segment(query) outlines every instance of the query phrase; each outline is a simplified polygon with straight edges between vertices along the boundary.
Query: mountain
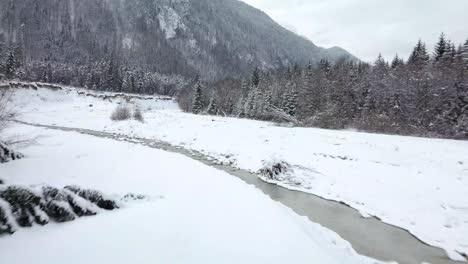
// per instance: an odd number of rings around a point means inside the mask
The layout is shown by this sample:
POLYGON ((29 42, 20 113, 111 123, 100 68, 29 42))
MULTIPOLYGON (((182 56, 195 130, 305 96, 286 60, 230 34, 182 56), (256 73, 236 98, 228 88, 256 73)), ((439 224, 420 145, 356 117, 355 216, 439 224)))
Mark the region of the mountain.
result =
POLYGON ((333 60, 346 56, 355 59, 352 55, 340 48, 325 49, 315 45, 310 41, 287 30, 278 24, 263 12, 237 0, 40 0, 0 0, 0 42, 9 43, 17 43, 23 47, 25 58, 33 60, 44 60, 80 64, 105 59, 114 54, 129 64, 164 74, 176 74, 187 76, 199 74, 208 79, 216 79, 224 77, 235 77, 248 73, 256 66, 266 69, 284 66, 294 63, 318 62, 322 58, 333 60))

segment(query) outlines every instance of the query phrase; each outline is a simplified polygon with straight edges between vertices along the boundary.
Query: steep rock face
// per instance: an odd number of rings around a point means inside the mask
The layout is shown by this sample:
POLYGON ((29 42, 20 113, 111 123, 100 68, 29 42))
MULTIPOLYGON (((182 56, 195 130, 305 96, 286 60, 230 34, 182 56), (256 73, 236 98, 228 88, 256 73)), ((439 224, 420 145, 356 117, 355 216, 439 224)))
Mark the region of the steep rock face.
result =
POLYGON ((283 28, 262 12, 242 2, 235 0, 40 0, 0 0, 0 42, 16 42, 23 46, 27 59, 81 63, 109 57, 112 52, 119 54, 126 62, 165 74, 174 73, 186 76, 197 74, 214 79, 229 76, 238 76, 251 71, 252 67, 275 68, 294 62, 304 63, 318 61, 323 58, 334 60, 342 56, 352 56, 340 48, 324 49, 316 46, 310 41, 283 28))

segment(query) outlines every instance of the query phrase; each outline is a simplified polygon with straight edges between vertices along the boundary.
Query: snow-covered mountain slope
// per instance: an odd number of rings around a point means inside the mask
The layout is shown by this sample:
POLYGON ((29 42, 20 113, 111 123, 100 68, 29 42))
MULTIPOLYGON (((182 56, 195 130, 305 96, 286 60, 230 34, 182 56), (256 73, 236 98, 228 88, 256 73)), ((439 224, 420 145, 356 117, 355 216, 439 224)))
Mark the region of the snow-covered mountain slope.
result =
POLYGON ((278 127, 271 123, 237 119, 186 114, 176 109, 174 102, 161 107, 161 103, 147 100, 144 109, 145 124, 134 121, 112 122, 109 117, 118 100, 104 101, 88 96, 78 96, 73 89, 56 92, 41 89, 37 90, 17 90, 15 101, 21 112, 20 119, 29 122, 82 128, 119 133, 164 141, 202 152, 224 162, 255 172, 275 161, 286 161, 294 167, 293 172, 273 182, 286 187, 316 194, 325 198, 342 201, 359 210, 365 216, 374 215, 386 222, 406 229, 425 242, 445 249, 452 254, 456 251, 468 253, 468 207, 468 142, 462 141, 418 138, 361 133, 348 131, 336 131, 307 128, 292 128, 278 127))
POLYGON ((98 215, 80 219, 66 224, 52 224, 39 228, 23 229, 11 236, 0 238, 1 262, 23 264, 30 263, 45 264, 65 262, 69 264, 96 263, 126 264, 175 263, 306 263, 316 262, 323 264, 375 264, 380 262, 357 255, 348 243, 332 232, 297 215, 284 206, 271 200, 257 189, 227 174, 180 155, 133 144, 83 135, 72 132, 61 132, 14 124, 9 133, 37 138, 37 143, 21 149, 25 154, 25 159, 0 165, 0 174, 7 184, 19 184, 34 185, 46 183, 61 186, 72 184, 97 188, 110 194, 131 192, 144 193, 153 198, 148 201, 138 202, 111 213, 102 212, 98 215))
POLYGON ((237 76, 251 71, 254 66, 272 68, 295 63, 317 62, 323 58, 335 60, 343 56, 352 56, 342 49, 335 48, 327 49, 318 47, 310 41, 287 30, 279 25, 264 13, 238 0, 115 0, 111 1, 97 0, 39 0, 0 0, 0 42, 16 41, 25 48, 25 57, 40 60, 47 58, 49 62, 62 61, 75 63, 107 58, 114 52, 121 54, 126 61, 153 71, 168 74, 193 75, 198 73, 207 78, 219 78, 229 76, 237 76))

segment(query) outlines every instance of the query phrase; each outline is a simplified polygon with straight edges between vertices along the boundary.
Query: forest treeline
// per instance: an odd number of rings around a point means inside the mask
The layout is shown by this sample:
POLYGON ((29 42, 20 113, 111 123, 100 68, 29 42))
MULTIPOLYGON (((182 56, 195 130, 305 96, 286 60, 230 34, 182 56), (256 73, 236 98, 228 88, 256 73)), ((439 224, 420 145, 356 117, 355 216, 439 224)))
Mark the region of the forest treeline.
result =
POLYGON ((158 94, 171 96, 175 96, 177 92, 183 86, 187 84, 185 78, 175 75, 165 75, 142 68, 132 66, 124 60, 118 52, 114 52, 105 59, 74 64, 70 63, 59 62, 47 59, 38 61, 25 58, 21 43, 7 44, 0 42, 0 79, 15 79, 23 81, 41 82, 75 86, 76 87, 84 87, 98 91, 108 91, 147 94, 158 94))
POLYGON ((468 40, 462 45, 457 46, 442 34, 433 52, 428 51, 424 42, 418 41, 407 61, 397 56, 389 63, 380 54, 373 65, 361 62, 351 62, 344 59, 333 64, 323 59, 318 66, 312 65, 305 67, 298 65, 276 72, 262 72, 258 69, 254 70, 249 80, 224 80, 211 84, 204 84, 199 81, 191 88, 180 92, 179 101, 184 111, 241 117, 262 120, 286 120, 300 125, 334 129, 343 129, 352 128, 370 132, 437 137, 460 138, 468 138, 468 40))
POLYGON ((468 138, 468 39, 464 44, 457 46, 442 34, 439 39, 434 51, 428 51, 424 42, 418 41, 407 61, 397 56, 391 61, 387 61, 380 55, 373 64, 342 59, 332 63, 325 59, 316 65, 310 64, 305 66, 297 65, 274 71, 263 71, 256 68, 248 79, 227 79, 206 83, 196 78, 190 82, 181 77, 168 78, 159 74, 128 66, 114 52, 108 59, 83 65, 63 64, 46 61, 30 61, 24 58, 20 45, 8 45, 0 43, 0 78, 46 82, 85 87, 96 90, 107 91, 171 95, 176 96, 182 109, 189 112, 273 121, 287 121, 298 125, 337 129, 352 128, 365 131, 407 135, 456 138, 468 138))

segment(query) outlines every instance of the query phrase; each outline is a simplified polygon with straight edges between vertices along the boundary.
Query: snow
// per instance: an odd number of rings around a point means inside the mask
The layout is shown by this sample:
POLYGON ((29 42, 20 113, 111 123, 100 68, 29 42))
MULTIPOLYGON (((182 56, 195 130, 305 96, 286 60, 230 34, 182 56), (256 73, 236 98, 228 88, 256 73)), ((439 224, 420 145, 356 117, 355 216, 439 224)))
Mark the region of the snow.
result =
POLYGON ((307 128, 292 128, 278 127, 271 123, 229 118, 185 114, 178 110, 174 102, 161 102, 149 101, 144 115, 145 123, 133 122, 111 122, 109 116, 118 101, 102 101, 89 97, 78 97, 71 91, 56 92, 40 90, 20 90, 15 97, 15 101, 21 104, 21 120, 36 123, 85 128, 160 140, 189 149, 198 151, 234 166, 255 172, 274 161, 285 161, 293 166, 294 172, 285 176, 285 181, 275 182, 285 187, 315 194, 325 198, 344 202, 357 209, 365 216, 376 216, 386 222, 408 230, 426 243, 445 249, 455 259, 457 255, 455 251, 468 253, 468 142, 462 141, 368 134, 350 131, 336 131, 307 128), (93 108, 87 107, 90 103, 94 104, 93 108))
POLYGON ((181 18, 175 10, 170 7, 164 7, 161 12, 158 16, 158 18, 161 30, 163 30, 167 40, 172 39, 176 37, 178 29, 185 30, 186 26, 182 23, 182 19, 181 18))
POLYGON ((255 188, 230 175, 183 156, 130 143, 82 135, 77 133, 56 131, 21 125, 15 125, 8 130, 9 134, 29 135, 38 138, 37 143, 20 149, 27 156, 21 160, 0 165, 0 174, 10 184, 39 185, 45 183, 55 186, 63 186, 73 184, 101 190, 106 193, 143 193, 152 197, 162 197, 132 204, 117 211, 103 213, 64 224, 50 224, 46 226, 23 229, 11 236, 0 238, 2 263, 92 263, 248 263, 308 263, 312 260, 321 263, 380 263, 356 254, 349 244, 334 233, 295 214, 288 208, 272 200, 255 188))

